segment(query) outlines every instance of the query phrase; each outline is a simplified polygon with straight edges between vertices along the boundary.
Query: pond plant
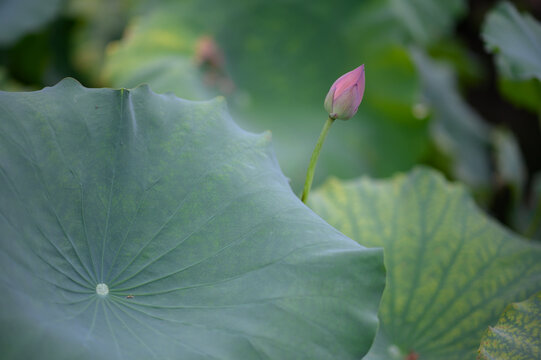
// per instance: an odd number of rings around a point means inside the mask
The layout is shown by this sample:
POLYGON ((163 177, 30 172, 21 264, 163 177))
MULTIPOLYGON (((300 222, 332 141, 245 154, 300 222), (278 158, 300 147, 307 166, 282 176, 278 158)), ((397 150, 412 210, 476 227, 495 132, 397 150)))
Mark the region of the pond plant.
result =
POLYGON ((467 1, 316 1, 312 2, 218 1, 70 1, 6 0, 0 7, 0 347, 3 359, 364 359, 368 360, 539 359, 541 355, 541 168, 537 139, 541 139, 541 28, 535 4, 521 11, 507 1, 488 7, 481 17, 470 15, 467 1), (483 58, 472 55, 455 30, 459 19, 478 18, 483 58), (499 112, 529 130, 518 130, 483 119, 499 112), (488 93, 464 99, 486 76, 491 78, 488 93), (327 117, 310 159, 310 151, 326 111, 327 117), (473 106, 488 99, 488 108, 473 106))

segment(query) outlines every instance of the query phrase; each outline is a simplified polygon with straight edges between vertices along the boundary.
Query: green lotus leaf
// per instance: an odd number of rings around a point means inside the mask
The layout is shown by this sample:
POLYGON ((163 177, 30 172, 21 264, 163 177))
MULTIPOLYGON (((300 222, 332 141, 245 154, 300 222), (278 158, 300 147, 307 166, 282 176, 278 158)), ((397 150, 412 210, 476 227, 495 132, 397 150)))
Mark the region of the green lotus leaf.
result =
POLYGON ((490 328, 482 339, 479 351, 479 358, 487 360, 494 359, 532 360, 541 358, 541 292, 538 292, 527 300, 509 305, 503 313, 495 326, 490 328))
POLYGON ((483 26, 482 34, 487 50, 496 54, 496 58, 499 70, 507 78, 518 80, 527 80, 533 78, 541 79, 541 23, 528 14, 520 14, 512 4, 508 2, 503 2, 494 8, 487 17, 483 26))
POLYGON ((144 86, 132 90, 86 89, 70 78, 53 87, 30 93, 0 93, 0 318, 2 359, 25 359, 358 359, 370 349, 378 322, 376 314, 385 279, 381 249, 366 249, 336 231, 303 205, 293 194, 271 150, 269 134, 255 135, 241 130, 231 119, 222 100, 191 102, 168 95, 157 95, 144 86))
POLYGON ((407 1, 395 0, 388 0, 386 1, 379 1, 390 7, 395 15, 397 21, 401 24, 413 41, 419 44, 428 44, 436 41, 444 35, 452 32, 455 24, 456 18, 464 14, 466 9, 466 2, 462 0, 439 1, 429 0, 411 0, 407 1))
POLYGON ((37 30, 55 17, 61 8, 62 0, 49 0, 45 1, 39 0, 2 0, 0 3, 0 46, 9 45, 28 33, 32 32, 37 30))
POLYGON ((488 325, 494 323, 508 303, 527 298, 541 287, 541 246, 525 240, 502 227, 481 212, 461 186, 449 184, 438 173, 425 169, 417 169, 407 175, 400 175, 388 180, 376 181, 365 178, 346 182, 333 179, 311 195, 310 206, 332 225, 345 234, 367 246, 384 247, 387 272, 387 282, 379 313, 381 324, 374 346, 365 359, 462 359, 475 358, 481 337, 488 325))

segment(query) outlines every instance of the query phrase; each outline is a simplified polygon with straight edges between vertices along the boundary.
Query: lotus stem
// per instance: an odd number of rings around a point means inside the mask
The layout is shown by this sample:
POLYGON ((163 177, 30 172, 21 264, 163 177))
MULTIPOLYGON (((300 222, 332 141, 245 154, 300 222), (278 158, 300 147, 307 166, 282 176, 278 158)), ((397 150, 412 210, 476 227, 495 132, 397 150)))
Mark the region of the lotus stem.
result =
POLYGON ((301 201, 306 204, 313 180, 315 170, 318 158, 324 141, 330 128, 335 119, 329 116, 325 123, 317 142, 314 150, 312 154, 308 168, 305 182, 303 192, 301 197, 301 201))

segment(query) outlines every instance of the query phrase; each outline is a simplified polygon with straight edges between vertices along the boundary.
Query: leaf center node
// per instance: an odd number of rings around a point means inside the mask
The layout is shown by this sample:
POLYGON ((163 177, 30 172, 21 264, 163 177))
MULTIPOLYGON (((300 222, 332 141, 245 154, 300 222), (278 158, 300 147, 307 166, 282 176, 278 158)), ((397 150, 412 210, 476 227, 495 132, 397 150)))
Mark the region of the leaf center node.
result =
POLYGON ((96 287, 96 293, 101 296, 105 296, 109 293, 109 289, 107 285, 104 283, 98 283, 96 287))

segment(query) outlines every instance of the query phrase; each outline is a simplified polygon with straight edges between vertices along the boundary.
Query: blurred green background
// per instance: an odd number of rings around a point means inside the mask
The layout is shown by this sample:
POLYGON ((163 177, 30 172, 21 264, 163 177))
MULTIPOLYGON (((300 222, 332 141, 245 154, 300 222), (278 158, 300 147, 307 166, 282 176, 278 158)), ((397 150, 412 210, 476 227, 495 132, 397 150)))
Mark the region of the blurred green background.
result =
MULTIPOLYGON (((481 0, 334 0, 280 0, 271 2, 260 0, 159 0, 1 0, 0 5, 0 89, 8 91, 35 90, 52 85, 67 76, 74 77, 87 87, 133 87, 146 82, 157 93, 173 92, 179 97, 202 101, 222 94, 226 97, 232 116, 241 127, 252 132, 272 131, 274 146, 281 166, 296 193, 300 192, 311 152, 327 115, 323 108, 323 100, 334 79, 363 63, 366 67, 366 92, 358 114, 348 122, 336 121, 324 146, 316 174, 315 187, 332 174, 345 180, 365 175, 379 178, 410 169, 417 164, 429 165, 469 187, 479 204, 505 224, 526 235, 540 237, 541 209, 541 75, 533 68, 518 66, 497 47, 502 43, 515 46, 514 52, 527 59, 537 56, 531 46, 519 47, 512 30, 498 25, 497 2, 481 0), (486 20, 494 13, 493 22, 486 20)), ((518 11, 516 21, 535 37, 538 28, 523 16, 526 12, 538 20, 541 15, 541 3, 534 0, 512 1, 518 11)))

